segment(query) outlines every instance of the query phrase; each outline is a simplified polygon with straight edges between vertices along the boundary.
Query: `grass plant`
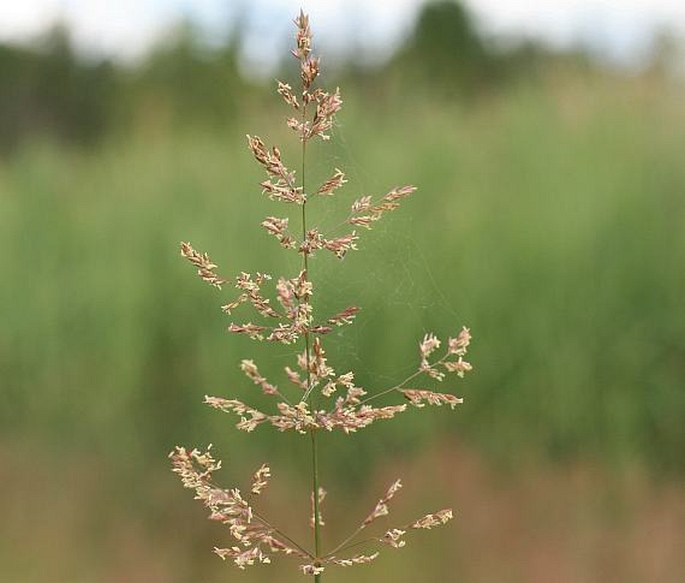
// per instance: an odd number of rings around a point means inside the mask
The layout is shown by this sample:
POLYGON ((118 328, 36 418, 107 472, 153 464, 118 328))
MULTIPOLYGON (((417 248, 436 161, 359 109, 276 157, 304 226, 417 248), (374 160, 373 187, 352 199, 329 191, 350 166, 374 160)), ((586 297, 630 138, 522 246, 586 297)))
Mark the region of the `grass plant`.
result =
POLYGON ((321 505, 327 495, 319 480, 320 432, 356 433, 379 420, 392 419, 411 406, 422 409, 426 405, 457 407, 463 400, 450 393, 433 391, 419 378, 441 383, 449 373, 461 377, 473 369, 465 357, 472 337, 465 326, 441 348, 442 342, 431 332, 419 342, 418 367, 402 381, 370 393, 356 384, 354 372, 337 373, 328 361, 323 341, 337 328, 352 324, 360 309, 355 305, 343 306, 335 313, 323 315, 314 306, 313 259, 329 253, 338 262, 357 249, 361 229, 370 229, 416 190, 413 186, 394 187, 381 197, 361 196, 352 201, 347 212, 334 228, 312 223, 308 211, 311 204, 322 204, 341 191, 347 182, 346 174, 336 167, 322 183, 312 186, 307 173, 307 146, 317 140, 327 142, 342 104, 339 88, 329 92, 317 85, 320 62, 312 53, 312 35, 307 17, 302 11, 296 19, 296 47, 292 52, 299 65, 300 88, 296 92, 288 83, 278 82, 278 93, 293 112, 285 121, 301 143, 299 175, 287 165, 279 147, 268 147, 260 137, 247 135, 249 149, 268 177, 260 184, 266 197, 296 211, 289 216, 267 216, 260 224, 285 249, 301 257, 297 274, 275 278, 268 274, 243 272, 231 279, 223 277, 207 253, 197 252, 190 243, 181 243, 181 253, 197 270, 198 277, 217 290, 232 284, 239 294, 221 307, 228 317, 245 306, 255 311, 259 321, 231 322, 227 330, 261 342, 298 346, 294 365, 283 368, 286 385, 269 382, 252 359, 243 359, 239 365, 244 375, 266 395, 276 403, 269 412, 234 398, 206 396, 206 405, 238 417, 237 428, 250 433, 263 424, 282 432, 293 431, 309 438, 311 455, 311 545, 296 540, 281 526, 277 526, 259 509, 259 499, 271 479, 271 467, 265 462, 253 473, 248 490, 218 486, 212 475, 222 467, 209 448, 204 451, 177 446, 170 454, 174 470, 210 511, 210 519, 226 524, 233 542, 228 546, 213 549, 223 559, 230 559, 241 569, 257 563, 268 563, 277 552, 299 558, 301 571, 318 582, 328 566, 346 567, 372 562, 378 555, 378 547, 402 548, 409 531, 434 528, 450 521, 453 511, 447 507, 373 535, 375 522, 389 513, 389 504, 403 485, 397 478, 355 530, 346 536, 333 533, 329 538, 338 542, 325 549, 321 532, 325 524, 321 505))

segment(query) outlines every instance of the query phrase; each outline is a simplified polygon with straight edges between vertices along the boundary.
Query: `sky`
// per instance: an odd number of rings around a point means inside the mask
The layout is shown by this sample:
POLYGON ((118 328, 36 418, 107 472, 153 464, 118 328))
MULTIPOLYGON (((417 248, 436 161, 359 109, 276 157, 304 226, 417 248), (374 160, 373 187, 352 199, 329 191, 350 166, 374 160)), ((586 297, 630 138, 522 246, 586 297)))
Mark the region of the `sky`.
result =
MULTIPOLYGON (((57 20, 66 21, 72 30, 75 43, 84 52, 98 56, 110 56, 129 61, 139 57, 181 18, 190 17, 212 38, 219 38, 242 13, 248 32, 245 50, 248 60, 246 66, 267 69, 282 52, 282 42, 290 32, 291 20, 301 7, 310 14, 315 34, 327 51, 341 51, 352 44, 369 58, 380 60, 388 56, 410 29, 423 0, 75 0, 0 0, 0 41, 20 41, 30 39, 57 20)), ((639 65, 649 53, 653 31, 666 28, 685 38, 685 0, 463 0, 483 32, 498 41, 525 36, 541 40, 555 47, 566 47, 582 43, 610 62, 631 66, 639 65)))

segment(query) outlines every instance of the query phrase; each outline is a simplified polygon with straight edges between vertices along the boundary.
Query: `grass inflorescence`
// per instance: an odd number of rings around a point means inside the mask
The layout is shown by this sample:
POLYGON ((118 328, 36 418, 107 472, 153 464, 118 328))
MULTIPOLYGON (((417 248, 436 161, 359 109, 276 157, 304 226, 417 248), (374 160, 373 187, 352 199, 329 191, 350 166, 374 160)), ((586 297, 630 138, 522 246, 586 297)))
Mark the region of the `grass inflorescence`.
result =
POLYGON ((322 183, 311 186, 307 178, 307 144, 316 140, 327 142, 342 104, 340 89, 328 92, 317 84, 321 61, 312 54, 312 36, 308 18, 302 11, 296 19, 296 45, 292 53, 299 63, 299 90, 294 90, 289 84, 279 81, 277 91, 293 113, 285 122, 301 143, 301 157, 298 171, 288 165, 279 147, 268 147, 260 137, 247 135, 248 147, 267 175, 261 185, 263 194, 276 203, 301 209, 296 218, 268 215, 260 224, 284 249, 300 255, 300 271, 288 276, 243 272, 232 278, 224 277, 207 253, 196 251, 190 243, 181 243, 181 254, 196 268, 199 278, 218 290, 232 285, 238 292, 222 306, 222 311, 231 318, 249 306, 257 318, 230 322, 228 330, 260 342, 300 346, 291 366, 284 366, 284 382, 280 386, 263 376, 253 359, 243 359, 239 365, 245 377, 275 401, 272 410, 264 410, 237 399, 218 396, 205 396, 206 405, 238 417, 237 428, 250 433, 265 424, 281 432, 292 431, 308 437, 311 445, 311 527, 313 531, 313 547, 295 539, 260 512, 258 502, 272 475, 266 462, 256 470, 246 491, 218 486, 212 476, 222 465, 210 451, 177 447, 170 454, 174 470, 210 511, 210 518, 227 525, 233 544, 213 549, 223 559, 230 559, 240 568, 259 563, 269 563, 274 554, 281 553, 299 558, 301 571, 319 581, 325 569, 333 565, 345 567, 374 561, 381 547, 402 548, 409 531, 435 528, 452 519, 451 508, 431 512, 417 519, 373 533, 374 522, 388 514, 391 501, 403 485, 397 478, 356 529, 328 550, 322 544, 324 490, 319 477, 319 432, 355 433, 377 421, 394 418, 411 406, 421 409, 427 405, 457 407, 463 400, 449 392, 435 392, 418 381, 422 379, 442 382, 449 373, 461 378, 473 368, 465 358, 472 338, 466 326, 444 343, 434 333, 426 333, 419 343, 417 368, 403 380, 370 393, 356 384, 354 371, 338 372, 329 364, 323 343, 335 328, 352 325, 360 309, 352 304, 322 316, 314 308, 315 288, 309 263, 315 256, 327 254, 338 261, 357 249, 361 230, 368 230, 417 190, 411 185, 392 187, 386 194, 376 197, 364 195, 353 200, 336 230, 330 231, 308 222, 308 205, 317 199, 325 200, 341 192, 348 181, 344 172, 336 167, 322 183), (389 404, 379 405, 378 399, 400 397, 389 404))

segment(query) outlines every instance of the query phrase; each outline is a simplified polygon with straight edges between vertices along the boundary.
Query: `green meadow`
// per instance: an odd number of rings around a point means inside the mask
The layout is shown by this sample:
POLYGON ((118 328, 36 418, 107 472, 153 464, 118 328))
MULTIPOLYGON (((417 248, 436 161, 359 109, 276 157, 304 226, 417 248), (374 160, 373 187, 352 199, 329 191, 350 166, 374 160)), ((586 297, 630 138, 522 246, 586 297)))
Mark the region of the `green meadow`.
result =
MULTIPOLYGON (((685 461, 685 113, 682 89, 658 77, 558 73, 539 85, 520 84, 467 105, 411 96, 393 99, 350 91, 331 142, 312 151, 307 180, 321 182, 338 166, 350 179, 332 204, 311 205, 313 223, 332 228, 355 198, 410 183, 420 190, 371 231, 360 233, 359 251, 340 261, 323 254, 311 261, 316 310, 324 314, 355 304, 362 309, 354 325, 335 330, 328 342, 331 363, 338 371, 355 370, 358 383, 372 392, 396 384, 417 366, 417 343, 426 331, 445 337, 471 327, 473 374, 441 387, 465 398, 458 410, 417 411, 350 437, 323 436, 323 479, 361 516, 400 466, 407 478, 407 511, 450 502, 461 509, 454 537, 430 533, 383 564, 383 577, 418 577, 427 567, 435 580, 452 571, 448 555, 454 552, 464 581, 532 581, 538 545, 547 540, 563 581, 625 581, 644 541, 639 535, 656 517, 682 516, 685 461), (614 543, 609 557, 553 554, 577 540, 614 543), (541 499, 560 512, 558 528, 547 532, 535 502, 541 499), (513 549, 486 534, 501 530, 526 537, 513 549), (501 520, 469 521, 470 511, 490 504, 501 520), (412 476, 433 474, 431 461, 440 468, 436 482, 412 476), (513 486, 510 498, 497 488, 503 482, 513 486)), ((214 444, 226 464, 226 481, 243 477, 269 458, 276 475, 305 491, 309 460, 306 443, 262 427, 250 437, 233 429, 233 419, 201 404, 205 393, 265 404, 264 397, 237 369, 241 358, 253 358, 273 382, 298 348, 260 345, 225 332, 232 319, 218 309, 235 294, 230 287, 220 292, 202 283, 178 253, 180 240, 209 253, 223 275, 254 271, 293 276, 299 264, 258 226, 264 216, 291 212, 260 195, 261 170, 247 151, 244 134, 258 134, 299 165, 294 137, 281 122, 286 108, 254 106, 227 128, 177 130, 151 120, 130 133, 83 150, 36 138, 0 162, 0 380, 0 458, 4 460, 0 557, 17 581, 45 581, 31 559, 35 546, 54 567, 54 581, 247 581, 210 554, 221 535, 168 470, 167 453, 175 444, 214 444), (26 514, 40 515, 39 528, 28 528, 26 514)), ((639 571, 637 580, 677 581, 683 574, 676 550, 652 562, 670 567, 661 579, 658 571, 639 571)), ((667 549, 683 548, 685 532, 664 518, 667 549)), ((355 581, 373 580, 374 566, 357 568, 355 581)), ((274 580, 272 567, 248 580, 274 580)), ((287 502, 293 491, 284 486, 274 496, 287 502)), ((247 311, 234 314, 236 323, 253 318, 247 311)), ((331 495, 331 513, 346 518, 331 495)))

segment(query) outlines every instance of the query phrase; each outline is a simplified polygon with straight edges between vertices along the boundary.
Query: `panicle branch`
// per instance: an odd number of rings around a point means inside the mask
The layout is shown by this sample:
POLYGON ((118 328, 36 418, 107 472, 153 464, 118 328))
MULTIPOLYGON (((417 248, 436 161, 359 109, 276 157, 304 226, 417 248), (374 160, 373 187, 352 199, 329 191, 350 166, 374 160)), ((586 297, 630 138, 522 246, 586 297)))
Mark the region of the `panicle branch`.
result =
POLYGON ((282 161, 281 151, 275 146, 269 151, 260 137, 247 135, 248 145, 258 163, 263 166, 269 178, 261 183, 264 192, 270 199, 290 203, 303 204, 306 198, 301 187, 296 186, 295 179, 295 172, 288 169, 282 161))
POLYGON ((350 217, 346 220, 349 224, 363 227, 370 229, 375 222, 381 219, 384 213, 396 210, 400 205, 399 201, 416 191, 416 187, 408 185, 401 187, 395 188, 390 191, 381 198, 378 203, 374 204, 371 196, 364 196, 354 201, 351 207, 351 212, 350 217))
POLYGON ((336 190, 340 188, 347 183, 344 172, 337 168, 336 167, 334 174, 328 179, 317 189, 316 194, 321 195, 332 195, 336 190))
POLYGON ((198 253, 189 243, 181 242, 181 255, 197 268, 197 274, 202 280, 219 289, 224 284, 228 282, 216 274, 215 270, 218 266, 212 262, 207 253, 198 253))
POLYGON ((241 361, 240 367, 244 374, 257 385, 261 387, 264 394, 269 395, 278 395, 280 394, 277 387, 269 383, 260 373, 254 361, 245 359, 241 361))
MULTIPOLYGON (((211 446, 204 452, 194 449, 189 452, 184 448, 178 446, 169 454, 173 471, 179 475, 184 487, 195 490, 196 496, 210 511, 209 518, 227 525, 231 535, 237 543, 229 548, 215 548, 214 552, 223 559, 230 558, 241 569, 256 563, 270 563, 270 553, 280 552, 311 558, 307 552, 292 543, 289 537, 271 526, 268 522, 256 513, 237 488, 225 489, 214 486, 211 475, 221 468, 221 462, 214 459, 210 453, 211 446)), ((264 463, 252 478, 251 492, 257 496, 266 487, 270 473, 269 467, 264 463)))

